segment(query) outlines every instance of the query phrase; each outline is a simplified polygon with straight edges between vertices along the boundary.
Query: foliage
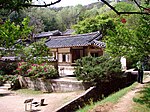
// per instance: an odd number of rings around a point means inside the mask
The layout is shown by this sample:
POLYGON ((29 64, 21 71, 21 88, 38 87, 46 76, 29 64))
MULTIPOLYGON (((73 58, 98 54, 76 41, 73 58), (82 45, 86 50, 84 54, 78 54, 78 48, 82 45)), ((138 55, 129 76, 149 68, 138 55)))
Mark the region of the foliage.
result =
POLYGON ((6 73, 2 70, 0 70, 0 75, 4 75, 6 73))
MULTIPOLYGON (((2 0, 0 3, 0 9, 1 7, 0 13, 0 17, 4 17, 5 15, 5 18, 11 17, 11 21, 13 19, 25 17, 27 16, 31 18, 32 24, 35 28, 34 27, 34 32, 35 32, 42 30, 44 27, 44 31, 49 31, 57 29, 64 31, 67 27, 67 29, 71 28, 71 26, 75 24, 79 21, 82 21, 88 18, 94 17, 101 14, 106 13, 111 11, 111 9, 107 7, 106 6, 103 2, 98 2, 90 4, 86 6, 79 5, 72 7, 73 6, 54 8, 49 8, 51 7, 46 8, 42 8, 36 7, 32 8, 31 5, 32 1, 34 0, 6 0, 8 1, 2 0), (36 27, 38 27, 38 30, 36 31, 36 27), (25 11, 23 14, 22 11, 25 10, 25 11)), ((119 11, 131 12, 132 11, 139 12, 138 8, 134 8, 137 6, 131 2, 132 0, 125 2, 120 2, 114 3, 114 1, 106 0, 110 5, 114 6, 115 9, 119 11)), ((145 6, 141 3, 145 3, 142 1, 147 1, 146 5, 147 4, 149 4, 149 0, 142 0, 141 2, 140 0, 140 5, 145 6)), ((46 1, 43 6, 46 7, 46 1)), ((34 3, 32 4, 33 6, 34 4, 34 3)))
POLYGON ((26 62, 19 62, 18 64, 18 68, 14 71, 16 74, 23 75, 27 75, 27 70, 30 68, 31 64, 26 62))
POLYGON ((0 75, 0 86, 1 84, 1 83, 5 83, 7 81, 11 82, 11 84, 14 84, 18 79, 18 77, 14 75, 9 75, 3 74, 5 75, 0 75))
POLYGON ((106 29, 110 29, 110 30, 114 28, 113 19, 109 17, 106 15, 98 15, 98 16, 90 18, 84 19, 86 20, 81 21, 77 24, 72 27, 75 29, 76 33, 80 33, 79 34, 92 32, 100 30, 104 34, 106 33, 106 29))
POLYGON ((143 58, 148 56, 150 51, 150 41, 149 43, 150 37, 150 32, 149 34, 150 29, 149 25, 150 21, 148 18, 148 16, 136 16, 139 17, 139 21, 142 21, 135 25, 139 25, 135 27, 130 25, 117 22, 115 29, 113 31, 109 30, 108 29, 108 34, 105 39, 106 45, 106 51, 112 55, 110 56, 124 56, 130 58, 132 58, 138 60, 143 60, 143 58))
POLYGON ((27 4, 31 3, 32 0, 6 0, 8 1, 4 0, 1 0, 0 5, 1 3, 0 8, 11 10, 18 11, 21 9, 23 9, 23 5, 21 4, 27 4))
POLYGON ((55 68, 51 65, 49 65, 45 63, 44 63, 40 65, 34 64, 32 65, 31 68, 27 71, 29 76, 40 77, 47 79, 50 78, 56 78, 57 76, 57 72, 55 68))
POLYGON ((120 11, 121 12, 127 12, 136 11, 138 9, 134 6, 136 5, 132 5, 134 4, 130 2, 126 3, 128 2, 120 2, 115 5, 116 10, 120 11))
POLYGON ((50 58, 51 54, 50 55, 49 49, 45 44, 45 40, 46 39, 42 40, 32 43, 30 46, 23 48, 23 52, 24 56, 23 55, 24 60, 29 62, 32 63, 42 63, 46 61, 50 58))
POLYGON ((133 98, 133 101, 142 105, 144 105, 148 108, 149 108, 150 111, 150 102, 149 104, 150 98, 150 93, 149 95, 150 91, 150 84, 148 84, 139 92, 139 96, 133 98))
POLYGON ((35 78, 43 78, 45 79, 54 78, 58 76, 57 70, 51 65, 46 64, 48 63, 36 64, 30 64, 26 62, 21 62, 18 64, 18 68, 16 69, 16 73, 20 75, 27 76, 35 78))
MULTIPOLYGON (((115 22, 119 19, 113 11, 110 11, 110 9, 106 7, 101 7, 103 8, 97 9, 97 10, 99 14, 99 15, 92 16, 85 18, 81 21, 79 22, 75 25, 72 27, 75 29, 76 33, 86 33, 95 31, 102 30, 103 35, 107 34, 106 33, 106 30, 113 30, 115 28, 116 24, 115 22)), ((135 11, 136 9, 134 5, 129 3, 124 2, 120 2, 115 5, 115 8, 119 11, 135 11)), ((86 10, 85 14, 87 12, 86 10)), ((93 10, 92 8, 91 10, 93 10)))
MULTIPOLYGON (((133 62, 136 62, 138 60, 143 60, 143 58, 148 56, 150 52, 149 50, 150 48, 150 41, 149 43, 150 37, 150 30, 149 23, 150 25, 150 20, 148 15, 127 15, 117 16, 113 13, 115 12, 109 11, 108 10, 100 16, 97 16, 85 19, 82 21, 81 21, 73 27, 76 31, 76 33, 84 33, 91 32, 99 30, 102 30, 103 35, 103 39, 105 39, 106 45, 106 52, 107 52, 113 57, 120 56, 124 56, 130 60, 132 59, 136 61, 133 62), (121 20, 125 20, 127 22, 122 23, 121 24, 121 20)), ((117 4, 116 3, 115 8, 119 11, 137 11, 137 9, 134 4, 123 2, 121 2, 117 4)))
POLYGON ((101 6, 103 6, 103 3, 99 2, 95 3, 94 3, 87 6, 78 5, 76 6, 72 6, 57 8, 41 8, 33 7, 35 8, 30 7, 26 9, 22 10, 18 13, 16 13, 12 12, 8 17, 7 13, 9 12, 5 9, 5 11, 0 10, 0 17, 5 18, 9 18, 14 21, 15 20, 16 22, 16 19, 18 24, 18 19, 22 20, 22 18, 27 17, 31 18, 30 19, 30 25, 34 26, 33 27, 33 33, 35 33, 42 32, 44 28, 44 31, 50 31, 58 29, 62 31, 67 30, 65 29, 70 29, 72 25, 76 24, 77 22, 85 19, 86 18, 94 17, 95 16, 99 14, 98 11, 101 6), (4 17, 4 15, 7 15, 7 17, 4 17))
POLYGON ((100 57, 95 58, 93 57, 84 57, 76 61, 77 67, 76 66, 75 71, 74 73, 80 81, 81 80, 82 80, 86 82, 95 82, 93 83, 103 80, 110 79, 115 76, 118 76, 121 72, 121 64, 119 59, 121 58, 113 58, 115 59, 106 56, 102 56, 100 57))
POLYGON ((0 43, 0 47, 3 47, 9 49, 21 46, 18 44, 16 44, 18 39, 27 39, 29 32, 30 34, 31 29, 32 28, 28 26, 29 19, 28 18, 24 18, 23 22, 22 20, 22 25, 20 26, 21 25, 17 25, 9 20, 7 20, 4 24, 0 24, 0 41, 1 39, 0 43))
POLYGON ((107 35, 105 39, 106 43, 107 51, 108 52, 112 55, 114 55, 114 57, 119 55, 120 56, 125 56, 123 55, 128 53, 125 53, 130 51, 131 54, 130 48, 132 50, 130 46, 131 46, 131 43, 130 43, 133 38, 130 37, 134 36, 131 34, 133 34, 133 30, 129 30, 128 28, 125 28, 123 24, 119 24, 118 22, 118 24, 115 28, 115 32, 110 30, 108 32, 108 37, 107 35))
MULTIPOLYGON (((44 30, 45 24, 44 26, 43 21, 41 17, 44 13, 39 11, 38 8, 29 8, 27 9, 22 11, 22 16, 25 17, 29 17, 30 20, 29 25, 30 26, 32 26, 33 27, 32 32, 34 34, 38 34, 36 33, 41 32, 44 30)), ((13 14, 12 17, 10 18, 13 18, 13 14)))
MULTIPOLYGON (((115 26, 116 27, 112 30, 107 30, 107 34, 104 39, 105 39, 106 47, 106 52, 110 54, 112 57, 121 56, 125 56, 128 60, 129 62, 133 62, 132 68, 134 66, 135 68, 135 64, 138 60, 145 61, 145 58, 148 57, 150 50, 150 41, 149 43, 150 37, 150 32, 149 34, 150 29, 149 24, 150 24, 150 20, 148 15, 123 15, 118 18, 117 17, 115 22, 114 20, 115 26), (119 21, 123 19, 127 22, 124 23, 121 23, 121 21, 119 21)), ((134 5, 123 2, 116 4, 116 9, 119 11, 135 11, 137 10, 134 5)))
POLYGON ((7 75, 5 74, 10 75, 10 74, 13 75, 14 73, 13 72, 17 67, 17 63, 13 62, 5 61, 6 62, 0 61, 0 75, 7 75))
POLYGON ((5 79, 3 75, 0 75, 0 87, 2 85, 5 79))
POLYGON ((150 52, 150 34, 149 30, 150 32, 150 26, 149 28, 150 24, 150 20, 148 15, 147 17, 145 14, 145 16, 141 16, 140 15, 139 20, 140 18, 139 23, 140 21, 139 25, 135 31, 135 36, 136 34, 135 39, 136 42, 134 42, 134 46, 137 48, 136 51, 138 55, 144 54, 143 55, 143 57, 148 56, 150 52))

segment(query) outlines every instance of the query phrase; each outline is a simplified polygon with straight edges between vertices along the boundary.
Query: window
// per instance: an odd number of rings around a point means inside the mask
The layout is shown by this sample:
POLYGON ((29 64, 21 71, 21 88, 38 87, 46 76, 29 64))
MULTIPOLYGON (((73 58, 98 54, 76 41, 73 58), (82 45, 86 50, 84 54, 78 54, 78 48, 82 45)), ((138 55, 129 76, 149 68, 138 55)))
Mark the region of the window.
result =
POLYGON ((70 54, 59 54, 59 62, 69 62, 70 54))
POLYGON ((63 54, 62 57, 62 61, 65 62, 66 62, 66 54, 63 54))

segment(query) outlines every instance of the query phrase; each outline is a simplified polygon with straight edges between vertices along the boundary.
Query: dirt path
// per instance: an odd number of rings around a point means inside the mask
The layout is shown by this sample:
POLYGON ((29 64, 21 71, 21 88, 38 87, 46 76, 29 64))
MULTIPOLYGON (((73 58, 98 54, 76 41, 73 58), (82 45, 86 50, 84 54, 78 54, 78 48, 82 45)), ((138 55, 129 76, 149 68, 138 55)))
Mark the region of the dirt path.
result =
MULTIPOLYGON (((67 102, 80 95, 81 94, 83 93, 81 92, 75 92, 59 93, 42 94, 40 95, 24 95, 16 94, 13 92, 6 90, 0 89, 0 112, 25 112, 25 108, 24 101, 29 98, 33 98, 34 99, 33 102, 39 102, 43 97, 45 100, 44 102, 45 106, 36 106, 38 107, 32 106, 33 112, 55 112, 55 108, 56 109, 61 106, 67 102)), ((29 106, 28 107, 29 109, 29 106)))
POLYGON ((145 84, 139 84, 134 88, 130 91, 124 96, 120 99, 118 103, 113 106, 112 109, 109 110, 109 112, 129 112, 131 109, 134 102, 133 103, 133 98, 136 94, 137 92, 141 90, 146 83, 150 81, 150 76, 147 76, 147 77, 144 81, 145 84))

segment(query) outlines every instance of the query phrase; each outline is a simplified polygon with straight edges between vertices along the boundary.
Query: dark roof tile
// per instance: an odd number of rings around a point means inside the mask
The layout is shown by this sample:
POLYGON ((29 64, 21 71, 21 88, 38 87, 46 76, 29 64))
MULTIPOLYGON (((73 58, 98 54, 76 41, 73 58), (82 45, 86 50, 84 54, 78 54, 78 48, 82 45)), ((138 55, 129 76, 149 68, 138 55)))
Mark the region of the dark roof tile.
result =
MULTIPOLYGON (((91 45, 93 44, 93 40, 94 40, 99 36, 103 36, 98 32, 92 32, 94 33, 82 34, 71 36, 59 36, 51 37, 47 42, 46 40, 46 45, 50 48, 57 48, 70 47, 85 46, 91 45)), ((103 47, 99 45, 98 45, 98 46, 103 47)), ((98 44, 94 44, 96 45, 98 44)))
POLYGON ((55 31, 42 32, 34 35, 34 38, 42 38, 44 37, 55 36, 63 34, 58 30, 53 30, 55 31))

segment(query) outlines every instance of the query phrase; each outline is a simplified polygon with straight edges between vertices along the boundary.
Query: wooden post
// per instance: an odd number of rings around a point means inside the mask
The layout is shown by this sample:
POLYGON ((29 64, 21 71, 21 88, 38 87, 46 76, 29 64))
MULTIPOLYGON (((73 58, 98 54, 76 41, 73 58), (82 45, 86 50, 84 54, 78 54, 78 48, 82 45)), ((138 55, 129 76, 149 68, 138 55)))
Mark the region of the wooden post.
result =
POLYGON ((27 103, 25 103, 25 111, 27 111, 27 103))
POLYGON ((40 106, 43 106, 44 104, 44 100, 46 99, 41 99, 40 106))

